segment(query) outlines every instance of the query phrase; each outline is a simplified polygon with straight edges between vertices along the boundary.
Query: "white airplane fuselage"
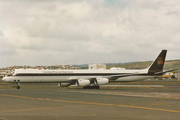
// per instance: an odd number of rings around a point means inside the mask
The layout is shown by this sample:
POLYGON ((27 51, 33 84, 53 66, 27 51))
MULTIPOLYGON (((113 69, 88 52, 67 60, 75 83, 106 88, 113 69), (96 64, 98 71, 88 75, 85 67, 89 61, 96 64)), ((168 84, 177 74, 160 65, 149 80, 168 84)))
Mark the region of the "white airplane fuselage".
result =
POLYGON ((166 72, 163 72, 163 68, 167 50, 162 50, 161 52, 155 60, 147 69, 137 70, 116 69, 104 70, 103 69, 99 70, 88 69, 88 70, 83 69, 79 70, 65 70, 67 69, 59 70, 48 70, 28 69, 18 69, 16 70, 11 74, 7 76, 2 79, 3 81, 11 83, 15 83, 18 85, 16 89, 20 89, 20 83, 59 83, 61 87, 66 87, 71 85, 76 84, 80 87, 84 87, 84 89, 91 88, 95 89, 99 89, 99 85, 103 85, 107 84, 112 81, 115 82, 125 82, 138 81, 162 75, 162 74, 166 72))
POLYGON ((121 77, 114 81, 115 82, 120 82, 137 81, 142 80, 155 76, 146 76, 142 74, 147 74, 148 70, 149 69, 137 70, 47 70, 29 69, 18 69, 14 71, 14 73, 10 76, 6 76, 8 77, 3 78, 5 82, 9 82, 14 83, 18 82, 19 83, 37 83, 35 82, 42 83, 64 83, 71 82, 71 80, 76 79, 77 79, 96 78, 111 75, 127 74, 131 73, 140 74, 136 76, 121 77))

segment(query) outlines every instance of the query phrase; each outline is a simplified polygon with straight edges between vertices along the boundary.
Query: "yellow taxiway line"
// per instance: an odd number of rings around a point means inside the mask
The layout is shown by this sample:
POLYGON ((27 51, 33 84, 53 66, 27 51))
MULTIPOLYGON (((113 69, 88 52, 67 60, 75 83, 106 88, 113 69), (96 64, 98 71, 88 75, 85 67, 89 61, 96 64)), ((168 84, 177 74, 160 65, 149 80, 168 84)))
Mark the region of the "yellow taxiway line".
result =
MULTIPOLYGON (((160 111, 167 112, 180 113, 180 111, 173 110, 163 109, 155 108, 143 107, 137 106, 123 105, 114 104, 100 103, 91 102, 77 101, 70 101, 64 100, 50 99, 36 98, 21 96, 12 95, 4 94, 0 94, 0 96, 3 96, 12 97, 25 99, 38 100, 42 100, 51 101, 58 102, 73 103, 79 104, 92 105, 107 106, 111 106, 122 107, 131 108, 142 109, 151 110, 160 111)), ((0 112, 4 112, 2 111, 0 111, 0 112)))

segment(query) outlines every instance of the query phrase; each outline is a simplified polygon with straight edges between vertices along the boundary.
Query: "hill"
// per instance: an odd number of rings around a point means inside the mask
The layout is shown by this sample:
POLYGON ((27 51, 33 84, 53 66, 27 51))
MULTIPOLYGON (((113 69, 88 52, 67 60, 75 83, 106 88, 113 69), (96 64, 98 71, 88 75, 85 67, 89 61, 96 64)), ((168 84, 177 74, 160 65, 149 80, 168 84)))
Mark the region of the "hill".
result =
MULTIPOLYGON (((109 69, 113 67, 118 67, 128 69, 143 69, 147 68, 151 65, 153 61, 146 61, 142 62, 136 62, 120 63, 103 63, 106 64, 108 70, 109 69)), ((164 70, 168 70, 178 68, 180 68, 180 60, 167 60, 166 62, 165 60, 164 70)), ((84 69, 87 69, 88 68, 88 64, 85 64, 81 65, 75 65, 79 67, 80 67, 84 69)))
MULTIPOLYGON (((127 69, 142 69, 147 68, 151 65, 153 61, 147 61, 143 62, 138 62, 124 63, 117 64, 113 65, 115 64, 107 65, 107 69, 110 69, 112 67, 119 67, 127 69)), ((164 69, 166 70, 178 68, 180 68, 180 60, 167 60, 166 62, 165 60, 164 69)))

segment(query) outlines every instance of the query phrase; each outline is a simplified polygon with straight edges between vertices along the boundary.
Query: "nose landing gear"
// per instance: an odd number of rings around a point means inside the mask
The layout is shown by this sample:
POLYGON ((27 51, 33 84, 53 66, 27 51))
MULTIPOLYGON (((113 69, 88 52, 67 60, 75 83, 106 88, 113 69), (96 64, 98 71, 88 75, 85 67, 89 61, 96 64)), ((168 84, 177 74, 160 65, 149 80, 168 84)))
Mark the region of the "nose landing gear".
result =
POLYGON ((17 83, 17 89, 20 89, 20 83, 17 83))

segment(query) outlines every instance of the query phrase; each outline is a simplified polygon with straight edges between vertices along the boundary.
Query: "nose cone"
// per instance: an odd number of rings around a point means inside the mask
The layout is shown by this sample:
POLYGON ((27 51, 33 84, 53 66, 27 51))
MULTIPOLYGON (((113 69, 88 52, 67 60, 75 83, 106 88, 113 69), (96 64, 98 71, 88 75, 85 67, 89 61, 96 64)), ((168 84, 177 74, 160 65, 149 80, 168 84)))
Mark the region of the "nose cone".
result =
POLYGON ((5 77, 3 77, 2 80, 5 81, 5 77))

